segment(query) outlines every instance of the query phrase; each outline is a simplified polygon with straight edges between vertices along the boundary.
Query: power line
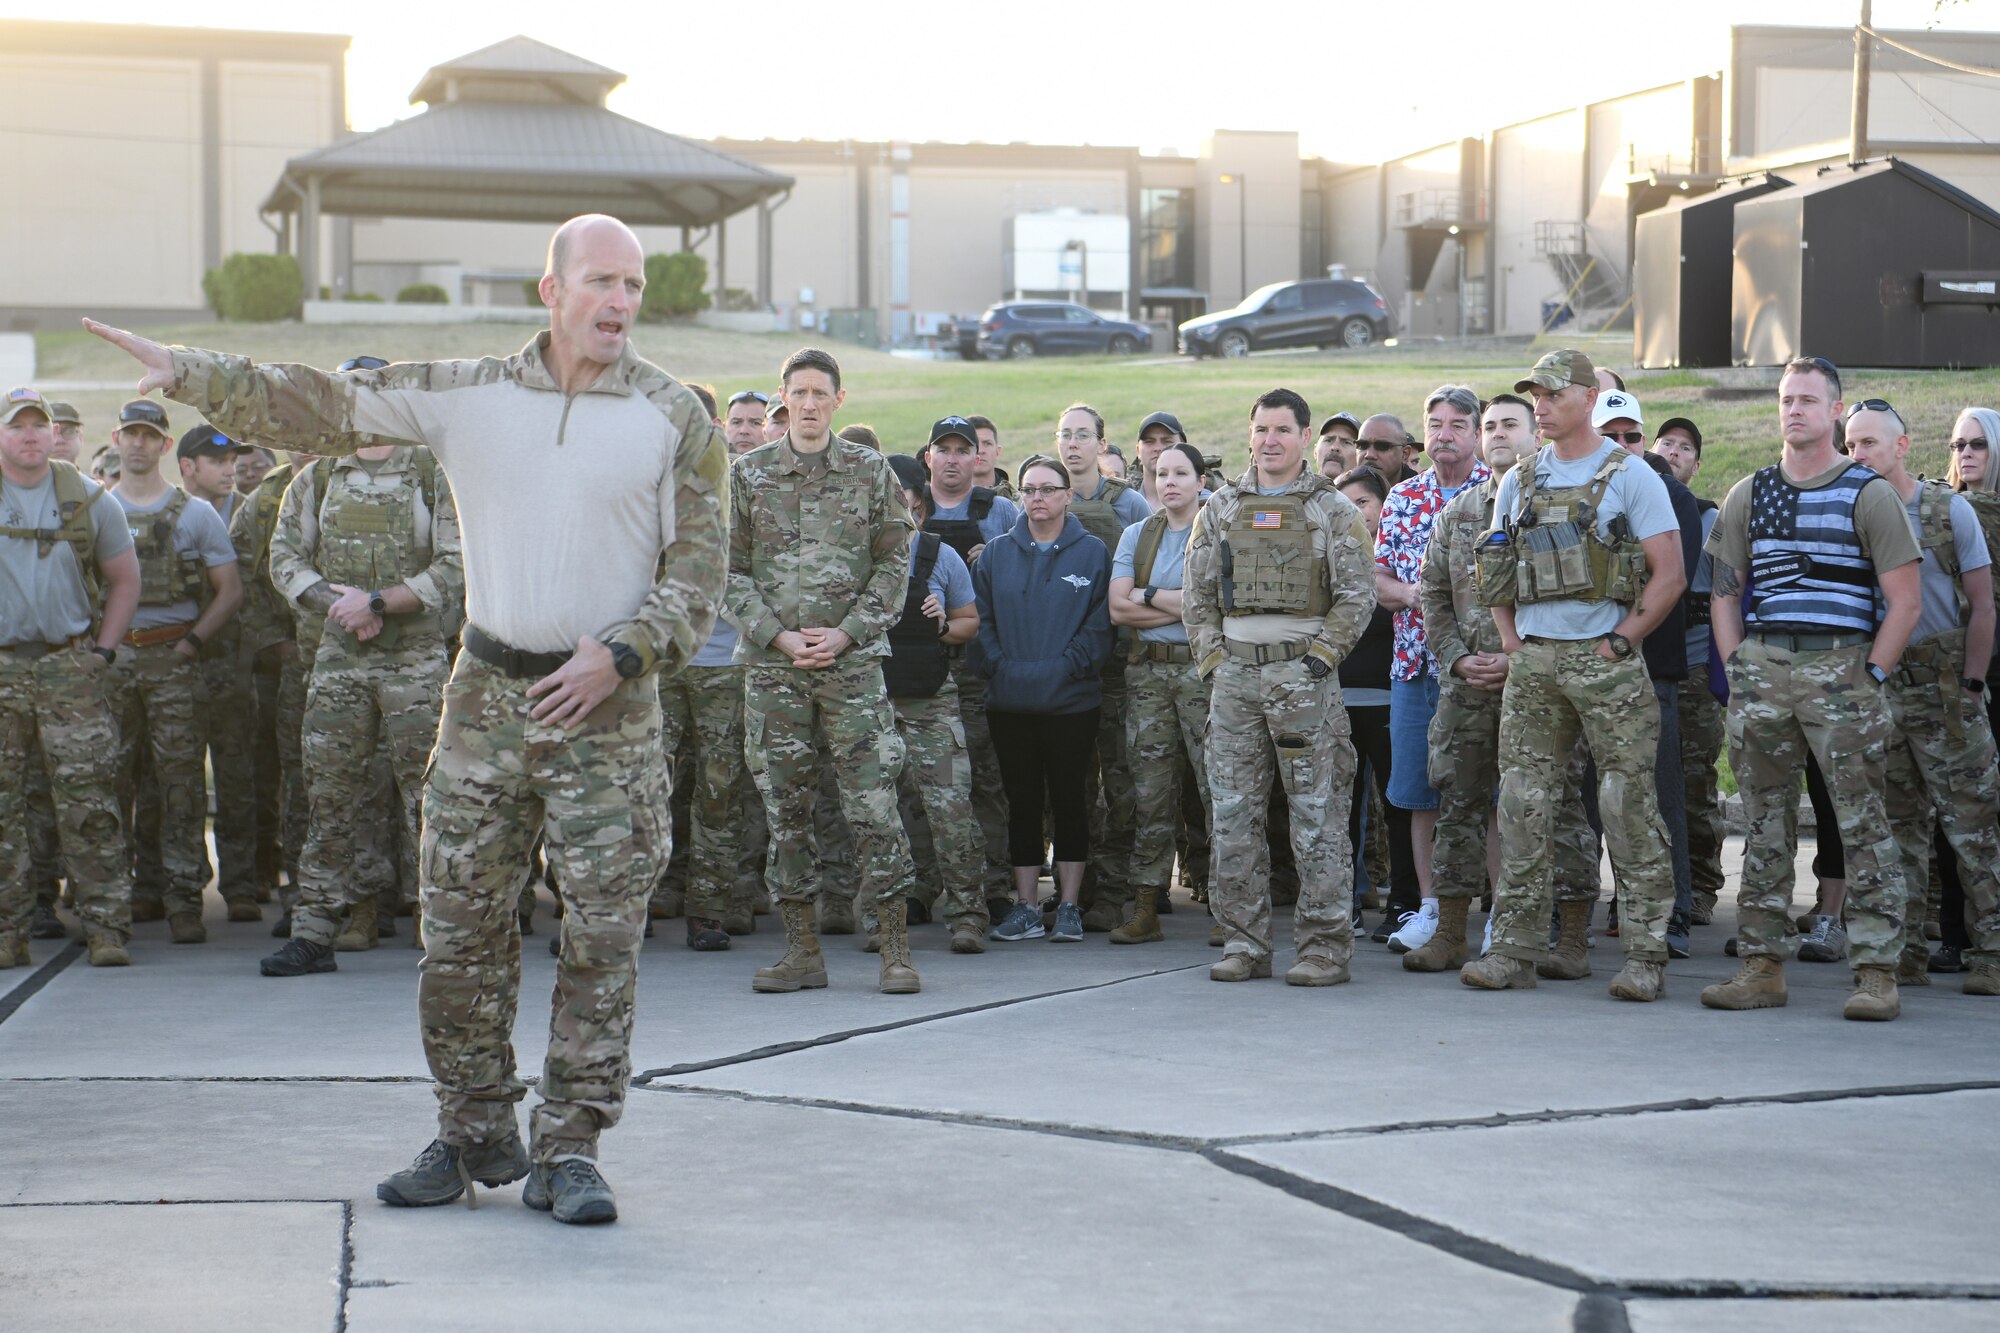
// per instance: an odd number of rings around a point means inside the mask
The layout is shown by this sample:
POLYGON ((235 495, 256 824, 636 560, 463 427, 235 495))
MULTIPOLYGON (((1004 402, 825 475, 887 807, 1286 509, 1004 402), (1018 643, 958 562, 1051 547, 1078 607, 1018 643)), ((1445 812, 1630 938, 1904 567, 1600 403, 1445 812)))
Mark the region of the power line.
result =
POLYGON ((1992 143, 1973 131, 1942 107, 1924 96, 1901 71, 1892 71, 1893 76, 1906 87, 1937 128, 1942 132, 1946 127, 1939 120, 1940 115, 1972 140, 1982 144, 1992 143))
POLYGON ((1857 25, 1862 32, 1890 47, 1918 59, 1956 71, 1982 77, 2000 79, 2000 69, 1962 64, 1938 57, 1898 42, 1865 25, 1857 25))

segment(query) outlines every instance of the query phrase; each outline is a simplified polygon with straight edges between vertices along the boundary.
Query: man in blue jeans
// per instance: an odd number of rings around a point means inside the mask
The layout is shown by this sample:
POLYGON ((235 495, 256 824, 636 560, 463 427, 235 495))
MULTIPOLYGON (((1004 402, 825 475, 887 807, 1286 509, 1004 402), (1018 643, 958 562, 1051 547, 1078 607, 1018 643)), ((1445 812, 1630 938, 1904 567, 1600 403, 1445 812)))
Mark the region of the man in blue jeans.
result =
POLYGON ((1401 954, 1426 945, 1438 926, 1438 901, 1433 880, 1433 843, 1441 797, 1428 780, 1429 728, 1439 702, 1437 663, 1426 647, 1418 590, 1422 561, 1437 517, 1456 494, 1491 474, 1477 452, 1481 399, 1464 385, 1443 385, 1429 394, 1424 407, 1425 451, 1433 465, 1425 471, 1393 486, 1383 510, 1376 545, 1378 603, 1394 610, 1394 657, 1391 668, 1390 729, 1392 763, 1386 799, 1394 806, 1411 812, 1412 851, 1421 897, 1420 905, 1392 902, 1383 926, 1395 926, 1386 938, 1392 950, 1401 954))

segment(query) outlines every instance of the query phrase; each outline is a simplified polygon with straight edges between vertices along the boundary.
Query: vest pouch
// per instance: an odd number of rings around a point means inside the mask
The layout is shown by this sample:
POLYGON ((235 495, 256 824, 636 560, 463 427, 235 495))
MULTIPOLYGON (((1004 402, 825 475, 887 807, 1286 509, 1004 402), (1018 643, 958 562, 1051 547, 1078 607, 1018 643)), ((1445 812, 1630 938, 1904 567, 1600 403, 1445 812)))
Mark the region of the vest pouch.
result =
POLYGON ((1519 562, 1517 543, 1507 532, 1497 531, 1487 535, 1475 550, 1475 582, 1479 603, 1485 607, 1507 606, 1515 604, 1519 562))

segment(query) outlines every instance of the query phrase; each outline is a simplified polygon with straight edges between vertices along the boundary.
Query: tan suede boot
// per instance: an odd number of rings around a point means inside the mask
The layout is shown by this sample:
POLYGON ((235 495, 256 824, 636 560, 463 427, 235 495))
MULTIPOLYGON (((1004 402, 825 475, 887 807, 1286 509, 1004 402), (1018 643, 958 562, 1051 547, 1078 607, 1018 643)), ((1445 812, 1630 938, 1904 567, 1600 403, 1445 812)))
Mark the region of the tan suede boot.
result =
POLYGON ((1300 954, 1295 963, 1283 976, 1287 985, 1306 987, 1321 987, 1342 984, 1351 980, 1348 966, 1323 953, 1311 952, 1300 954))
POLYGON ((1595 904, 1589 900, 1566 900, 1557 903, 1559 936, 1550 957, 1535 966, 1536 973, 1541 978, 1555 980, 1576 980, 1591 976, 1588 948, 1589 920, 1595 904))
POLYGON ((2000 996, 2000 963, 1983 959, 1973 963, 1961 987, 1962 994, 1978 996, 2000 996))
POLYGON ((1665 992, 1665 963, 1629 957, 1609 988, 1609 992, 1613 997, 1630 1001, 1649 1002, 1661 998, 1665 992))
POLYGON ((757 970, 753 977, 753 990, 768 993, 788 993, 807 988, 823 988, 828 984, 824 960, 814 928, 811 904, 781 900, 780 909, 786 933, 787 951, 776 964, 757 970))
POLYGON ((1248 952, 1226 953, 1222 960, 1210 967, 1209 977, 1212 981, 1229 982, 1240 982, 1253 979, 1268 978, 1273 974, 1270 957, 1253 958, 1248 952))
POLYGON ((1459 973, 1462 984, 1474 988, 1492 990, 1537 988, 1537 969, 1535 965, 1496 952, 1462 966, 1459 973))
POLYGON ((1899 960, 1896 972, 1896 979, 1899 986, 1928 986, 1932 984, 1928 966, 1928 951, 1920 945, 1905 948, 1899 960))
POLYGON ((1856 1021, 1888 1021, 1900 1016, 1900 1004, 1894 968, 1882 966, 1859 966, 1854 969, 1855 989, 1843 1007, 1843 1018, 1856 1021))
POLYGON ((1408 971, 1433 973, 1462 967, 1471 957, 1466 938, 1467 918, 1472 899, 1466 898, 1440 898, 1438 905, 1438 926, 1430 941, 1402 956, 1402 966, 1408 971))
POLYGON ((1744 959, 1736 976, 1729 981, 1708 986, 1700 994, 1701 1003, 1706 1007, 1728 1010, 1741 1010, 1785 1006, 1788 998, 1782 963, 1776 958, 1759 955, 1744 959))
POLYGON ((89 964, 94 967, 121 967, 130 965, 130 957, 124 941, 111 934, 92 930, 87 936, 89 964))
POLYGON ((333 945, 336 952, 355 952, 373 950, 379 943, 378 901, 371 895, 350 907, 347 925, 337 936, 333 945))
POLYGON ((890 903, 878 905, 876 912, 879 929, 880 949, 879 992, 887 994, 915 994, 921 991, 920 979, 911 959, 907 922, 907 900, 899 897, 890 903))
POLYGON ((1157 888, 1143 887, 1137 890, 1135 912, 1130 921, 1110 931, 1109 939, 1112 944, 1133 944, 1162 941, 1164 936, 1157 912, 1157 903, 1165 891, 1157 888))

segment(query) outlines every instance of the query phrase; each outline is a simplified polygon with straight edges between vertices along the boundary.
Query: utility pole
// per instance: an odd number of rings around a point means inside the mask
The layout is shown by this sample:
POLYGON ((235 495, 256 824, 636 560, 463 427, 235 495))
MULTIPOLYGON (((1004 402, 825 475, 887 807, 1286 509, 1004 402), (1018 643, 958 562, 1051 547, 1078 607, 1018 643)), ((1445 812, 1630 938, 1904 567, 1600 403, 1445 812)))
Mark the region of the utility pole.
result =
POLYGON ((1865 161, 1869 154, 1868 135, 1869 99, 1872 41, 1867 30, 1872 27, 1872 0, 1862 0, 1859 24, 1854 33, 1855 49, 1851 106, 1850 162, 1865 161))

